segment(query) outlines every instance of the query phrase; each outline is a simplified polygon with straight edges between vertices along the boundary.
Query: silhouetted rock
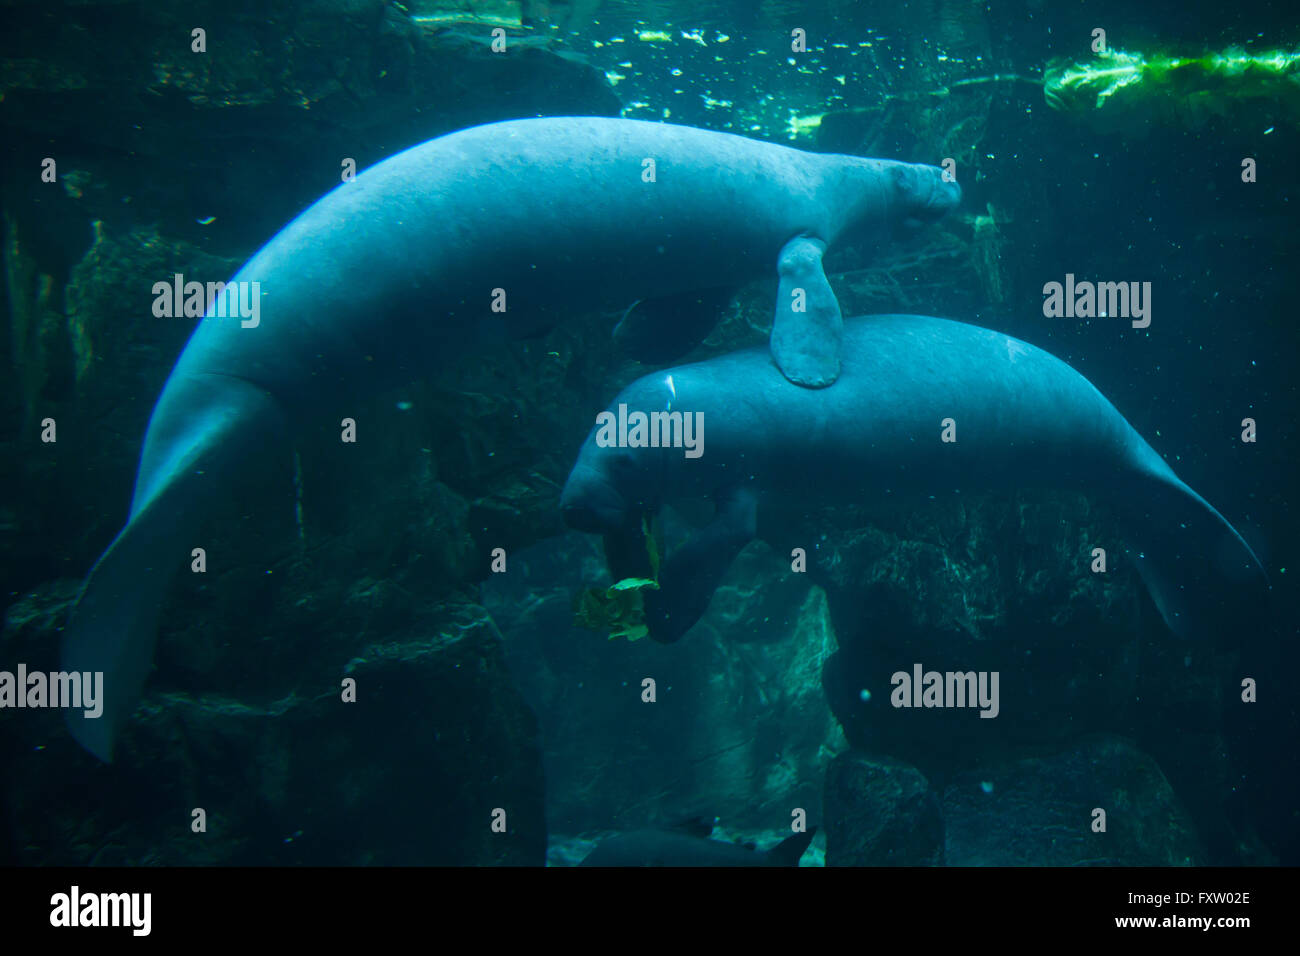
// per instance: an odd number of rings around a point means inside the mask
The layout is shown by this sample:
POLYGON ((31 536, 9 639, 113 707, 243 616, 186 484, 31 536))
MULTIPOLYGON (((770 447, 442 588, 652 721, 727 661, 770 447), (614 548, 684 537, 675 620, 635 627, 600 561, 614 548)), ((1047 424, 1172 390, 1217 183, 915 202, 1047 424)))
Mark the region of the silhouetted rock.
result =
POLYGON ((1106 737, 1084 741, 1068 750, 1044 757, 1026 757, 995 764, 957 777, 943 790, 942 803, 946 832, 945 851, 948 865, 1151 866, 1190 866, 1202 862, 1203 853, 1193 826, 1156 762, 1123 739, 1106 737), (1094 831, 1097 809, 1104 811, 1105 832, 1094 831))
MULTIPOLYGON (((415 623, 381 643, 359 644, 357 656, 317 660, 315 684, 299 684, 276 699, 233 696, 229 690, 258 688, 262 680, 239 681, 237 671, 217 678, 226 694, 151 691, 126 728, 113 765, 101 765, 70 740, 57 710, 0 710, 0 726, 12 749, 0 804, 9 804, 16 863, 45 865, 228 864, 544 865, 546 848, 543 777, 535 718, 514 687, 495 626, 482 608, 467 605, 415 623), (343 678, 355 680, 355 702, 343 701, 343 678), (505 833, 493 832, 493 813, 504 811, 505 833), (204 810, 205 832, 194 832, 195 809, 204 810)), ((32 668, 54 668, 52 631, 25 661, 32 668)), ((300 639, 299 653, 309 654, 311 635, 280 631, 262 637, 278 644, 300 639)), ((250 677, 260 661, 243 663, 250 677)), ((18 641, 7 638, 5 658, 18 641)))
POLYGON ((923 774, 914 767, 891 758, 850 752, 839 755, 829 766, 826 777, 823 818, 827 836, 826 866, 936 866, 944 863, 944 826, 938 799, 923 774))

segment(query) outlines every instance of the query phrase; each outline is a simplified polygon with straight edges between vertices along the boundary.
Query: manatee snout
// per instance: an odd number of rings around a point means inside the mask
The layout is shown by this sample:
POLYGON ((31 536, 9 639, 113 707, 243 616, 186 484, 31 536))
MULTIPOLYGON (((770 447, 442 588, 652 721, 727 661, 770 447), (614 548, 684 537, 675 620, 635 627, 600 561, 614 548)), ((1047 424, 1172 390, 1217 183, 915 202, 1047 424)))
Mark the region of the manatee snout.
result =
POLYGON ((962 192, 956 181, 945 181, 943 169, 934 166, 918 164, 900 164, 892 169, 900 201, 898 221, 902 230, 915 230, 936 223, 960 204, 962 192))
POLYGON ((627 506, 624 499, 612 485, 602 470, 580 460, 568 477, 560 498, 560 507, 563 519, 568 527, 581 532, 598 534, 611 533, 622 528, 626 520, 627 506))

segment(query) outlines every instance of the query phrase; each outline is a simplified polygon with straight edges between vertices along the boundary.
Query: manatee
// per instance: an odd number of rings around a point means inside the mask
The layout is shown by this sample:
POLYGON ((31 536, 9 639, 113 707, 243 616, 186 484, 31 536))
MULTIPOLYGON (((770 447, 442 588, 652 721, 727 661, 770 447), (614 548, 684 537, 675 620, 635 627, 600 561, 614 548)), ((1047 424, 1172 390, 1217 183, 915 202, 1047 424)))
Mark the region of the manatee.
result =
POLYGON ((643 590, 650 635, 663 642, 677 641, 700 618, 733 558, 757 533, 759 508, 772 498, 828 504, 866 501, 885 493, 903 496, 1036 488, 1081 490, 1114 510, 1130 543, 1132 560, 1168 627, 1182 637, 1221 630, 1262 605, 1269 587, 1264 569, 1247 543, 1219 512, 1184 483, 1102 394, 1073 368, 1042 350, 1001 333, 954 321, 926 316, 878 315, 845 321, 843 373, 832 387, 816 391, 796 387, 781 375, 764 349, 749 349, 643 376, 620 392, 589 433, 563 490, 559 506, 570 528, 605 535, 606 557, 617 578, 649 577, 643 519, 673 501, 704 498, 714 502, 715 517, 661 563, 658 590, 643 590), (638 412, 646 416, 639 438, 633 421, 638 412), (942 440, 949 419, 955 441, 942 440))

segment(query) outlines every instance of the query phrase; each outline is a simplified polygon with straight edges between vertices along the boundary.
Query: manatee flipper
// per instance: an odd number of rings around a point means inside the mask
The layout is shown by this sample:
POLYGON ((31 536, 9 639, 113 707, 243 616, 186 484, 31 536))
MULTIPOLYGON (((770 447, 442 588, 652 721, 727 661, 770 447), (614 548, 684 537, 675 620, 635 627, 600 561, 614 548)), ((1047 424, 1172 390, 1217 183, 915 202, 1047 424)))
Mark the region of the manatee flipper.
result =
POLYGON ((826 248, 825 243, 805 235, 790 240, 782 249, 778 261, 779 283, 770 348, 775 362, 788 380, 802 386, 818 388, 832 384, 839 375, 843 320, 838 302, 823 270, 822 257, 826 248))
POLYGON ((284 439, 283 415, 271 396, 252 384, 225 376, 205 376, 179 385, 169 399, 166 390, 150 423, 130 520, 89 573, 62 638, 61 670, 102 673, 102 713, 93 719, 82 709, 66 709, 64 719, 75 740, 100 759, 111 763, 116 736, 137 705, 152 663, 160 614, 170 581, 189 560, 205 519, 228 490, 237 464, 284 439))
POLYGON ((1252 633, 1264 613, 1270 588, 1264 568, 1246 541, 1216 509, 1175 475, 1149 447, 1148 469, 1136 473, 1127 484, 1118 506, 1131 530, 1134 563, 1167 626, 1180 638, 1210 638, 1220 645, 1231 644, 1234 636, 1252 633))
POLYGON ((663 364, 677 360, 699 344, 713 330, 735 291, 729 287, 687 291, 681 294, 639 300, 626 311, 613 332, 613 337, 620 348, 644 364, 663 364))
POLYGON ((735 487, 719 497, 714 519, 669 556, 660 567, 659 591, 649 590, 643 592, 647 624, 652 638, 661 643, 673 643, 680 639, 703 615, 719 583, 736 556, 756 534, 757 496, 749 488, 735 487))

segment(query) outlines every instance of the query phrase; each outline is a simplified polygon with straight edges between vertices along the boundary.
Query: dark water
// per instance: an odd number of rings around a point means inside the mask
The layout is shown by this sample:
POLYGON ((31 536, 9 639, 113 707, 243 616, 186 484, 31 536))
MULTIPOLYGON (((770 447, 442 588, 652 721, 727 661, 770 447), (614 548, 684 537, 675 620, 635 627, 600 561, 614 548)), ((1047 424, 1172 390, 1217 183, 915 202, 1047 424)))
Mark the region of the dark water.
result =
MULTIPOLYGON (((185 505, 148 535, 192 518, 208 564, 160 589, 155 666, 106 766, 72 740, 57 709, 0 707, 0 861, 15 864, 571 864, 608 835, 715 820, 714 838, 773 847, 802 823, 819 828, 803 865, 1261 865, 1297 863, 1295 640, 1297 348, 1293 303, 1300 68, 1259 60, 1300 50, 1300 24, 1289 4, 968 2, 458 3, 7 4, 0 9, 0 171, 6 335, 0 340, 0 566, 6 610, 0 672, 59 670, 59 644, 83 579, 125 523, 150 412, 197 319, 155 314, 155 282, 227 280, 293 217, 338 185, 345 158, 360 171, 413 145, 477 124, 536 116, 602 115, 671 122, 804 149, 937 165, 951 159, 963 201, 939 222, 885 242, 846 241, 830 249, 825 267, 844 316, 892 312, 942 316, 1007 334, 1060 358, 1092 382, 1182 480, 1219 511, 1257 555, 1270 589, 1225 571, 1220 540, 1184 535, 1174 580, 1204 613, 1177 637, 1135 571, 1124 473, 1040 488, 1009 468, 990 487, 929 489, 926 476, 832 501, 815 481, 762 502, 755 537, 730 561, 702 620, 678 643, 612 638, 575 622, 575 600, 624 576, 612 540, 566 527, 559 496, 597 413, 641 375, 767 343, 777 271, 725 290, 717 326, 678 359, 640 363, 609 334, 636 294, 594 306, 576 288, 540 334, 478 344, 437 366, 416 355, 343 411, 360 423, 360 442, 340 444, 332 386, 306 401, 322 408, 282 441, 258 441, 196 515, 185 505), (1146 76, 1105 104, 1053 109, 1043 94, 1052 64, 1096 64, 1094 28, 1111 48, 1146 57, 1232 55, 1236 64, 1146 76), (891 707, 891 677, 923 670, 998 673, 1000 710, 891 707), (1067 276, 1149 288, 1149 326, 1115 315, 1048 317, 1044 287, 1067 276), (1104 575, 1092 567, 1095 542, 1114 541, 1104 575), (492 52, 492 26, 503 25, 506 53, 492 52), (808 567, 793 569, 789 550, 802 542, 808 567)), ((654 517, 665 562, 713 517, 713 504, 682 496, 654 517)), ((1069 472, 1086 453, 1065 442, 1044 452, 1046 473, 1069 472)), ((452 190, 470 212, 500 183, 481 176, 452 190)), ((365 235, 367 254, 411 255, 401 233, 365 235)), ((376 304, 400 294, 361 272, 354 287, 376 304)), ((1143 516, 1172 536, 1183 518, 1153 501, 1143 516)), ((340 303, 325 292, 303 327, 328 326, 340 303)), ((453 307, 428 292, 428 322, 453 307)), ((363 235, 364 223, 340 220, 339 235, 363 235)), ((578 261, 598 251, 566 237, 578 261)))

